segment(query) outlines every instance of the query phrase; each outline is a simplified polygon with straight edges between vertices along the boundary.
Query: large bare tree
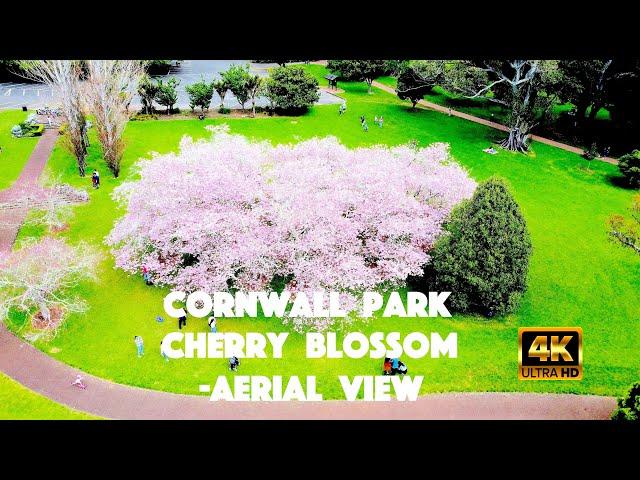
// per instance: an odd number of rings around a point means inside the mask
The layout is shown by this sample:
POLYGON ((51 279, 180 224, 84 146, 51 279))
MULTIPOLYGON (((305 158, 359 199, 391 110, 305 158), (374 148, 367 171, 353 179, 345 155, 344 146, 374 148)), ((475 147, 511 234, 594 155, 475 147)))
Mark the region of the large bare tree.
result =
POLYGON ((86 131, 86 119, 83 109, 81 91, 82 62, 77 60, 25 60, 19 62, 19 68, 16 73, 35 82, 42 83, 57 91, 61 102, 61 107, 68 126, 65 132, 67 136, 67 141, 63 143, 76 158, 80 176, 85 177, 86 160, 88 143, 86 131))
POLYGON ((38 323, 40 329, 55 333, 60 324, 65 313, 80 312, 86 310, 86 304, 79 298, 73 296, 73 291, 80 281, 95 279, 95 268, 99 259, 99 255, 83 243, 73 248, 61 240, 50 237, 46 237, 38 242, 26 246, 5 256, 0 256, 0 320, 5 319, 12 309, 34 314, 33 321, 38 323))
POLYGON ((145 74, 143 63, 137 60, 87 60, 88 79, 84 82, 83 91, 85 100, 95 117, 96 130, 106 164, 115 177, 119 177, 121 160, 124 150, 124 142, 122 136, 127 122, 129 118, 128 107, 140 81, 145 74))
POLYGON ((445 70, 445 87, 468 98, 483 98, 491 102, 505 106, 510 112, 508 117, 509 135, 500 143, 505 149, 524 152, 528 151, 528 139, 531 131, 550 108, 556 100, 561 74, 556 61, 540 60, 494 60, 472 61, 463 60, 454 62, 445 70))

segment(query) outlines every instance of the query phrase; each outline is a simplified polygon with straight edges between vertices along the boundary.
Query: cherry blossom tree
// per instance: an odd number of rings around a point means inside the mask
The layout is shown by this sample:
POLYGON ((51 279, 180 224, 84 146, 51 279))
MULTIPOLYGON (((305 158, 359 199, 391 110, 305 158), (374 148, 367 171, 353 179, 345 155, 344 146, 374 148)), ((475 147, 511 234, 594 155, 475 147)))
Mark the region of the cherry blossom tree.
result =
POLYGON ((95 116, 95 123, 98 139, 102 147, 104 158, 110 171, 117 178, 120 171, 120 163, 124 150, 124 143, 122 135, 129 118, 128 107, 140 81, 144 76, 144 65, 136 60, 87 60, 88 77, 83 86, 83 90, 86 102, 95 116))
POLYGON ((72 290, 82 281, 96 278, 94 272, 98 257, 87 245, 81 244, 76 247, 71 247, 59 239, 46 237, 35 243, 29 244, 18 250, 0 258, 0 318, 5 319, 12 309, 34 314, 32 321, 38 320, 39 329, 52 333, 60 326, 64 313, 79 312, 85 311, 86 305, 82 300, 72 295, 72 290))
POLYGON ((267 142, 253 142, 217 129, 211 140, 194 141, 185 137, 181 142, 180 151, 138 162, 140 181, 125 183, 116 189, 114 196, 128 207, 125 216, 117 222, 107 240, 113 251, 117 267, 136 274, 145 265, 157 284, 174 286, 189 291, 201 289, 210 292, 236 288, 247 291, 271 289, 273 278, 284 279, 285 289, 293 294, 323 289, 338 291, 350 298, 364 290, 403 285, 408 275, 420 275, 424 264, 430 260, 429 251, 442 230, 441 224, 454 205, 473 194, 475 183, 459 165, 451 161, 447 144, 435 144, 423 149, 415 149, 408 146, 348 149, 334 138, 314 139, 294 145, 273 146, 267 142))

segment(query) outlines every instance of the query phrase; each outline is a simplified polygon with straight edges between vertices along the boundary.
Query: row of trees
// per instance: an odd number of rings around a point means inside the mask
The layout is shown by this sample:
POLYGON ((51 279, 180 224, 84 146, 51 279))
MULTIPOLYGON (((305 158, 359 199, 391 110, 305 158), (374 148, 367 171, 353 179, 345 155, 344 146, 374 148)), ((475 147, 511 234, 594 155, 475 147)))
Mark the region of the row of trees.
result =
POLYGON ((503 142, 504 147, 512 150, 527 151, 527 137, 535 127, 550 124, 552 107, 558 103, 573 103, 575 122, 573 126, 586 133, 585 142, 590 145, 595 139, 594 122, 599 111, 604 107, 609 108, 614 124, 625 132, 625 137, 630 140, 640 127, 640 63, 636 61, 627 61, 607 59, 585 60, 516 60, 409 61, 400 63, 398 76, 397 93, 400 98, 410 100, 414 105, 436 86, 440 86, 449 91, 467 98, 480 98, 504 106, 509 112, 507 120, 510 129, 509 136, 503 142))
MULTIPOLYGON (((185 87, 192 111, 199 107, 202 112, 209 109, 215 91, 221 100, 219 111, 225 113, 224 99, 229 91, 233 94, 244 112, 246 104, 250 102, 253 117, 256 112, 256 99, 264 95, 269 101, 272 109, 292 112, 305 110, 319 99, 318 90, 318 81, 299 66, 281 66, 272 70, 268 78, 252 74, 248 65, 231 65, 218 79, 208 82, 203 78, 199 81, 185 87)), ((179 81, 174 78, 165 81, 151 79, 146 75, 139 84, 138 91, 142 104, 142 113, 149 114, 154 112, 154 101, 166 107, 167 115, 171 113, 177 101, 179 81)))
POLYGON ((95 126, 106 164, 115 177, 119 176, 121 159, 124 151, 123 132, 129 117, 128 108, 138 83, 144 74, 144 63, 137 60, 37 60, 20 62, 21 74, 34 81, 46 84, 59 92, 63 112, 67 123, 65 144, 76 158, 80 176, 85 176, 87 149, 89 144, 87 133, 87 114, 93 114, 95 118, 95 126))

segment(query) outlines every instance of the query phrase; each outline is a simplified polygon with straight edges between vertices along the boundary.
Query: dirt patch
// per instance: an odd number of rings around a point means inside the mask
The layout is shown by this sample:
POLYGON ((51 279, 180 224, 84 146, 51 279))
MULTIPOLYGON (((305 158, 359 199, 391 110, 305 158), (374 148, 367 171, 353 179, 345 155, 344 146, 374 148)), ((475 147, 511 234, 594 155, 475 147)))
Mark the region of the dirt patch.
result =
POLYGON ((57 226, 52 226, 51 228, 51 232, 54 233, 58 233, 66 231, 69 229, 69 224, 66 224, 66 223, 59 227, 57 226))
POLYGON ((39 311, 32 317, 31 321, 32 327, 38 330, 54 331, 58 327, 59 327, 62 321, 64 312, 61 307, 53 306, 50 310, 50 320, 48 321, 43 317, 41 312, 39 311))

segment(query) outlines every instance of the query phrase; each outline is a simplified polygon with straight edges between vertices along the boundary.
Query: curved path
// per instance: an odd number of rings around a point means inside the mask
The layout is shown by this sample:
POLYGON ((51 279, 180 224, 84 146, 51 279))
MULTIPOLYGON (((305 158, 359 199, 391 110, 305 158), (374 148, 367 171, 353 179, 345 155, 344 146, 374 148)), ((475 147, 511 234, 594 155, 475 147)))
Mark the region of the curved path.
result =
MULTIPOLYGON (((15 336, 0 322, 0 370, 20 383, 54 401, 101 417, 117 419, 607 419, 615 406, 615 399, 611 397, 543 394, 495 393, 457 393, 426 395, 413 402, 351 402, 343 401, 307 402, 210 402, 207 396, 181 395, 121 385, 87 374, 52 358, 15 336), (88 389, 80 390, 70 385, 79 372, 84 378, 88 389)), ((18 179, 12 187, 0 193, 0 204, 10 202, 24 189, 36 183, 51 153, 57 137, 55 130, 46 130, 18 179)), ((0 253, 10 251, 18 229, 26 214, 26 208, 0 210, 0 253)))
POLYGON ((416 402, 351 402, 335 400, 320 402, 210 402, 207 396, 181 395, 121 385, 84 373, 52 358, 16 337, 0 323, 0 370, 25 386, 61 404, 102 417, 114 419, 370 419, 607 419, 615 406, 615 398, 607 397, 560 394, 470 393, 434 394, 421 397, 416 402), (88 389, 81 390, 69 385, 80 372, 88 389))

